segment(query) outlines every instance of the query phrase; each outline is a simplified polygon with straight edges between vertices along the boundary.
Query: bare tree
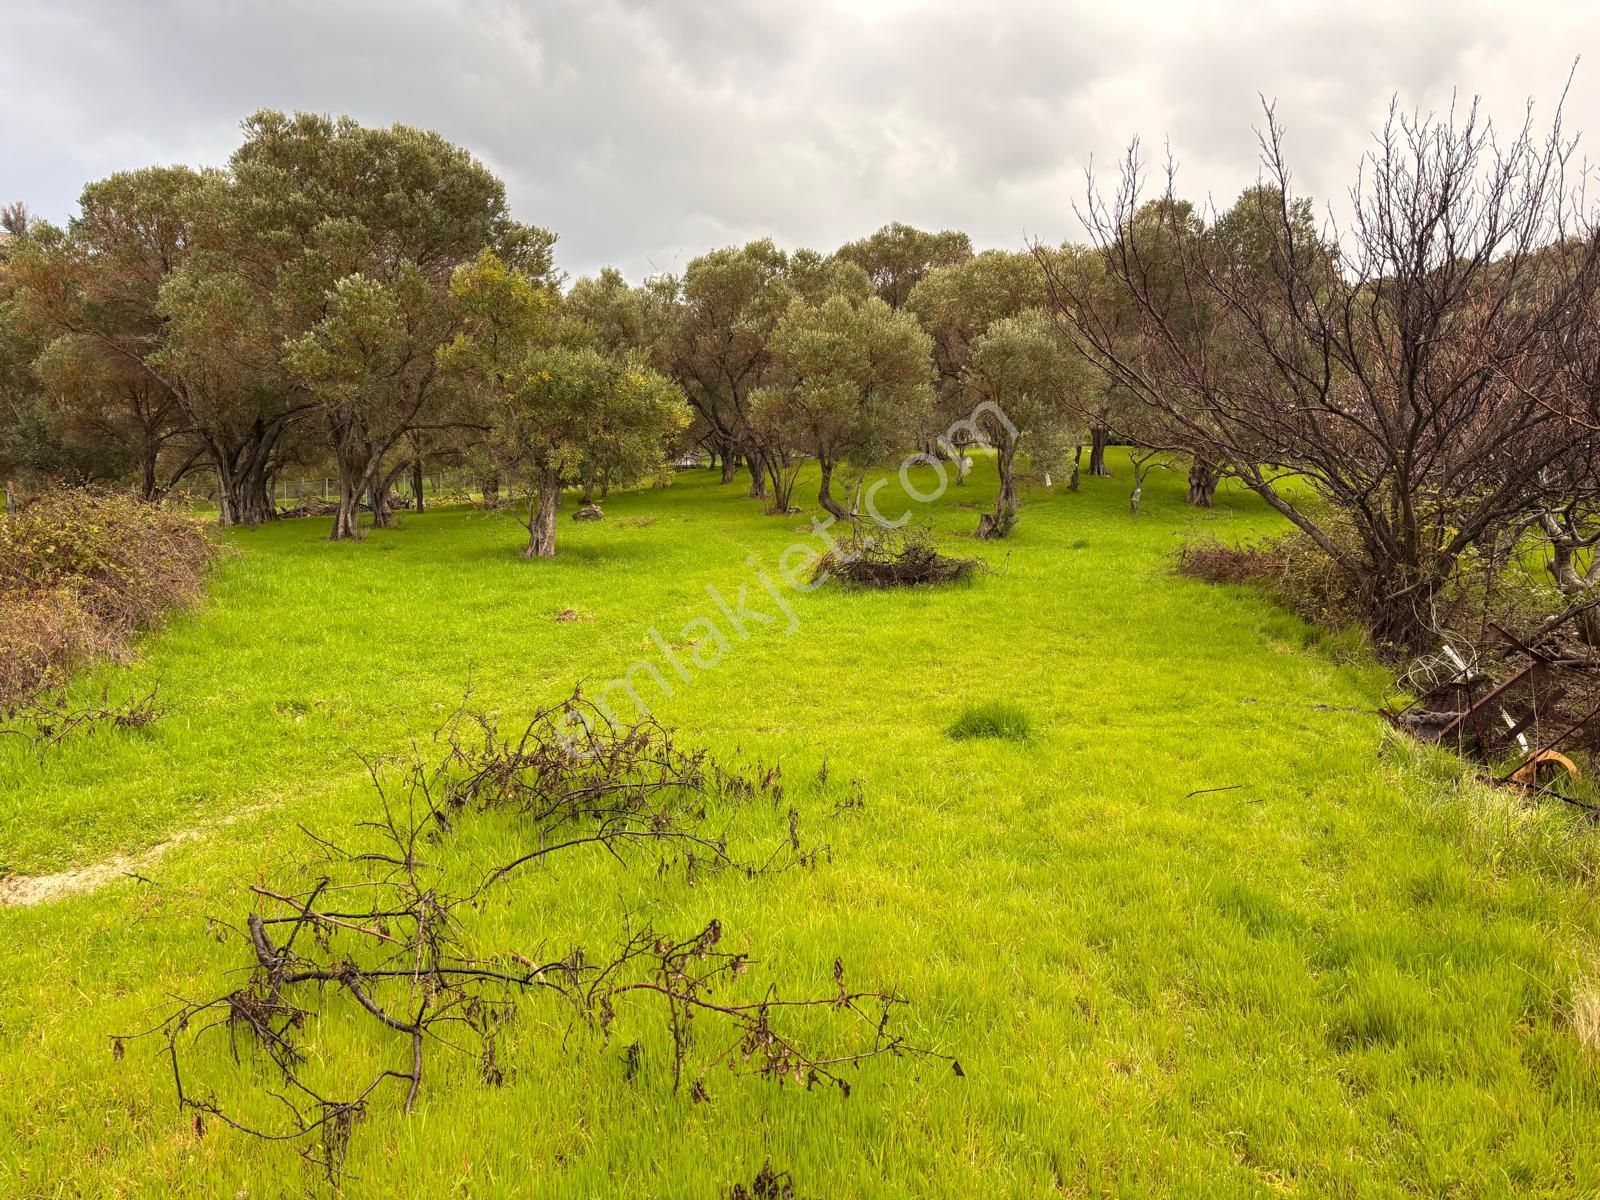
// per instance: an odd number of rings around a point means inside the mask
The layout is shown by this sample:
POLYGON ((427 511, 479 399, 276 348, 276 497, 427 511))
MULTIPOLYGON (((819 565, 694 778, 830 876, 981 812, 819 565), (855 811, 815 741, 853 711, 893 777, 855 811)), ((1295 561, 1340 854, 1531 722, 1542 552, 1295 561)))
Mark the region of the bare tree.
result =
POLYGON ((1269 106, 1261 142, 1266 187, 1256 187, 1261 228, 1272 237, 1264 263, 1246 264, 1190 223, 1175 199, 1170 163, 1164 203, 1141 208, 1142 169, 1137 143, 1128 151, 1115 195, 1107 201, 1091 184, 1085 220, 1105 269, 1137 316, 1137 337, 1120 337, 1102 301, 1042 253, 1058 322, 1111 377, 1141 402, 1172 442, 1239 479, 1312 539, 1337 565, 1361 600, 1375 638, 1399 650, 1417 649, 1438 635, 1436 605, 1468 556, 1502 555, 1539 514, 1570 500, 1573 481, 1592 489, 1593 476, 1569 469, 1573 460, 1594 461, 1593 387, 1574 363, 1591 358, 1596 331, 1588 317, 1600 270, 1600 241, 1584 198, 1568 178, 1573 143, 1562 134, 1559 109, 1547 135, 1535 134, 1530 111, 1512 138, 1501 140, 1473 103, 1465 112, 1417 118, 1392 109, 1351 193, 1353 222, 1308 244, 1284 152, 1282 127, 1269 106), (1138 236, 1137 217, 1164 222, 1164 238, 1138 236))

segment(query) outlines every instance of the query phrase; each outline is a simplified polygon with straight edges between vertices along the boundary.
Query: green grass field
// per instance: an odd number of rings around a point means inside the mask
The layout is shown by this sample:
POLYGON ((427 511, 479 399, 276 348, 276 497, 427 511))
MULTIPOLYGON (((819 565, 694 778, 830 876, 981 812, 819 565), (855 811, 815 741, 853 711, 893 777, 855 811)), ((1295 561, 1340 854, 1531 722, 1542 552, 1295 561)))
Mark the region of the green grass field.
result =
MULTIPOLYGON (((1178 476, 1153 476, 1138 519, 1127 514, 1125 462, 1112 480, 1085 479, 1081 494, 1031 494, 1013 539, 993 546, 968 537, 994 486, 988 469, 929 508, 945 543, 996 568, 972 585, 919 593, 787 592, 794 614, 734 638, 718 666, 648 695, 658 718, 720 754, 780 762, 808 834, 833 848, 813 871, 687 883, 593 855, 527 874, 483 912, 485 938, 526 951, 611 939, 628 910, 685 933, 719 916, 729 945, 755 950, 749 986, 828 992, 835 956, 857 982, 895 986, 912 1001, 903 1025, 914 1039, 962 1061, 877 1061, 862 1068, 850 1099, 718 1073, 704 1105, 672 1090, 644 1014, 624 1013, 609 1045, 531 999, 507 1053, 508 1085, 480 1086, 474 1062, 436 1054, 416 1113, 383 1092, 353 1135, 345 1196, 722 1197, 770 1160, 804 1197, 1239 1196, 1575 1196, 1600 1194, 1600 1060, 1573 1025, 1600 965, 1591 827, 1476 784, 1452 760, 1399 742, 1374 714, 1387 678, 1344 639, 1317 633, 1256 595, 1173 576, 1170 552, 1197 531, 1232 537, 1272 531, 1276 520, 1250 497, 1224 488, 1212 513, 1185 508, 1178 476), (965 709, 1000 701, 1026 715, 1027 736, 949 737, 965 709), (645 1069, 629 1082, 620 1047, 639 1036, 645 1069), (865 807, 834 811, 850 780, 860 780, 865 807)), ((595 688, 643 658, 667 670, 656 642, 717 611, 706 585, 772 613, 755 573, 776 579, 785 547, 817 540, 697 471, 667 489, 614 495, 599 525, 561 520, 559 559, 528 563, 514 516, 434 511, 356 545, 327 543, 320 519, 232 534, 206 605, 145 640, 135 663, 87 672, 78 690, 132 696, 157 684, 170 713, 150 727, 75 738, 40 761, 17 739, 0 739, 0 875, 45 875, 128 855, 138 875, 0 915, 0 1196, 298 1197, 327 1189, 288 1146, 262 1144, 179 1113, 159 1042, 136 1041, 114 1062, 109 1037, 153 1024, 181 997, 218 991, 249 955, 207 918, 242 924, 251 884, 316 870, 298 823, 336 836, 372 813, 373 794, 357 754, 397 751, 434 728, 466 691, 509 726, 586 680, 595 688), (188 833, 149 863, 140 853, 188 833)), ((309 1038, 322 1070, 400 1050, 332 1004, 309 1038)), ((218 1044, 195 1065, 225 1091, 243 1079, 218 1044)), ((734 830, 756 844, 783 822, 753 811, 734 830)), ((462 839, 458 853, 494 862, 493 831, 462 839)))

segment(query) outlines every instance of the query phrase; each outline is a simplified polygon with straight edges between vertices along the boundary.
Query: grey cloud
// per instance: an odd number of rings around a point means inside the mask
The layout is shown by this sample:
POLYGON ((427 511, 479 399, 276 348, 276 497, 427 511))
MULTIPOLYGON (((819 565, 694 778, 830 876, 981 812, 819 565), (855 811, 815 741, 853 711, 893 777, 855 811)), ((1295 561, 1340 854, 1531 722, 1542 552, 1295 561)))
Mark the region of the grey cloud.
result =
MULTIPOLYGON (((238 120, 260 106, 350 113, 363 121, 424 124, 469 147, 505 178, 518 216, 557 230, 561 266, 577 275, 614 262, 633 276, 677 266, 708 246, 770 234, 783 244, 831 247, 893 219, 967 230, 980 245, 1018 246, 1028 234, 1054 240, 1078 234, 1073 209, 1090 159, 1109 167, 1134 133, 1156 152, 1170 141, 1186 194, 1226 201, 1255 177, 1259 93, 1278 100, 1303 191, 1338 202, 1393 91, 1409 106, 1443 107, 1453 87, 1486 93, 1495 113, 1514 120, 1529 93, 1550 105, 1573 57, 1600 28, 1600 14, 1581 3, 1406 5, 1359 0, 1343 5, 1065 4, 1034 0, 1002 4, 595 0, 236 4, 174 0, 140 5, 69 0, 10 13, 0 48, 0 83, 15 102, 0 110, 0 191, 62 220, 85 180, 152 161, 221 162, 236 142, 238 120)), ((1569 126, 1600 125, 1600 84, 1581 74, 1569 105, 1569 126)))

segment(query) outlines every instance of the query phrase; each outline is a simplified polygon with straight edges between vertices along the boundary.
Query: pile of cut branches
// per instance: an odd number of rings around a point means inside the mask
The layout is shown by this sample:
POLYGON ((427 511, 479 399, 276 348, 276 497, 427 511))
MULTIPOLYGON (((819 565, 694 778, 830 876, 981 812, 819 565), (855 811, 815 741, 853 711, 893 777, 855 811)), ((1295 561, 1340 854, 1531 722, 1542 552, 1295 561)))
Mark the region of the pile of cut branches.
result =
POLYGON ((301 498, 296 504, 281 510, 278 515, 282 518, 328 517, 337 514, 338 504, 315 496, 301 498))
MULTIPOLYGON (((577 692, 507 739, 488 717, 461 709, 437 733, 443 755, 426 757, 415 744, 403 762, 368 764, 381 811, 346 843, 307 833, 321 854, 318 875, 296 884, 251 886, 258 903, 239 931, 250 951, 244 981, 210 997, 184 1002, 153 1028, 132 1036, 162 1039, 182 1108, 193 1111, 197 1134, 209 1118, 262 1138, 292 1142, 333 1181, 342 1171, 352 1128, 378 1096, 393 1087, 409 1112, 439 1053, 468 1055, 483 1083, 500 1086, 515 1068, 504 1052, 506 1028, 538 997, 555 1005, 538 1027, 560 1015, 604 1041, 654 1010, 657 1032, 628 1044, 624 1060, 632 1080, 649 1052, 663 1055, 675 1087, 704 1102, 712 1069, 749 1072, 773 1082, 850 1091, 847 1069, 882 1056, 944 1057, 906 1042, 890 1025, 902 998, 882 988, 851 988, 837 960, 828 991, 792 996, 771 983, 742 995, 737 988, 755 960, 724 945, 724 926, 714 918, 684 935, 629 921, 610 946, 545 951, 556 930, 518 928, 519 944, 490 945, 477 930, 484 912, 548 860, 598 849, 627 864, 646 856, 658 871, 772 873, 815 865, 828 848, 803 845, 798 812, 789 809, 786 833, 763 855, 742 855, 710 824, 713 811, 731 813, 758 801, 783 804, 781 770, 726 769, 703 751, 686 750, 653 719, 619 727, 577 692), (195 1078, 199 1042, 223 1040, 238 1073, 221 1093, 195 1078), (495 821, 493 843, 506 849, 487 866, 478 852, 452 855, 453 841, 472 820, 495 821), (330 1021, 371 1029, 370 1063, 337 1062, 330 1021), (835 1024, 844 1027, 818 1048, 810 1040, 835 1024)), ((112 1054, 123 1058, 126 1038, 118 1037, 112 1054)))
POLYGON ((859 527, 820 558, 813 568, 813 582, 836 578, 855 586, 874 589, 938 585, 969 581, 986 567, 982 559, 947 556, 937 549, 929 526, 925 522, 896 528, 883 526, 859 527))

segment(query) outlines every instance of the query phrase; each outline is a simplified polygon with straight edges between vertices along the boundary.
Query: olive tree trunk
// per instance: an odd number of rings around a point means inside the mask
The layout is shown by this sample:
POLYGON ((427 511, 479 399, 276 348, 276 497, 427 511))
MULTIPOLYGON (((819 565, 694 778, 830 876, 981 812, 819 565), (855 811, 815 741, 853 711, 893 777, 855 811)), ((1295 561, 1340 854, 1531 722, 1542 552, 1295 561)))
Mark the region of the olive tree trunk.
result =
POLYGON ((1109 438, 1109 428, 1098 426, 1091 430, 1089 473, 1092 477, 1110 477, 1111 473, 1105 464, 1105 452, 1109 438))
POLYGON ((530 533, 529 545, 523 553, 525 558, 554 557, 556 553, 556 517, 559 506, 561 486, 559 476, 553 473, 546 473, 540 476, 536 493, 532 503, 528 525, 530 533))
POLYGON ((832 493, 831 488, 832 477, 835 463, 830 459, 820 459, 821 474, 819 486, 819 503, 830 515, 840 520, 850 519, 850 514, 842 507, 832 493))
POLYGON ((767 481, 767 466, 764 456, 756 452, 750 452, 745 456, 745 462, 751 478, 747 498, 764 500, 768 498, 767 481))
POLYGON ((770 494, 762 493, 768 496, 766 511, 769 515, 785 515, 792 509, 792 494, 798 475, 798 470, 791 470, 777 454, 764 457, 767 479, 770 484, 770 494))
POLYGON ((1000 539, 1008 536, 1014 523, 1018 502, 1015 468, 1016 444, 1008 439, 996 446, 996 458, 1000 481, 994 509, 981 517, 977 532, 978 537, 986 539, 1000 539))
POLYGON ((403 461, 387 473, 378 472, 369 484, 369 503, 374 515, 374 527, 389 529, 397 527, 392 502, 392 493, 394 484, 407 465, 403 461))
POLYGON ((358 540, 362 537, 359 526, 360 492, 357 486, 345 480, 340 480, 338 487, 339 495, 330 536, 331 541, 358 540))
POLYGON ((1201 460, 1197 459, 1192 462, 1188 477, 1187 503, 1194 506, 1206 508, 1212 507, 1214 494, 1218 484, 1218 473, 1211 465, 1201 460))

